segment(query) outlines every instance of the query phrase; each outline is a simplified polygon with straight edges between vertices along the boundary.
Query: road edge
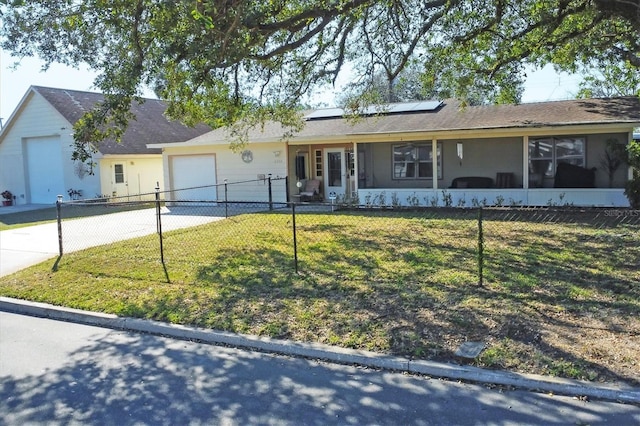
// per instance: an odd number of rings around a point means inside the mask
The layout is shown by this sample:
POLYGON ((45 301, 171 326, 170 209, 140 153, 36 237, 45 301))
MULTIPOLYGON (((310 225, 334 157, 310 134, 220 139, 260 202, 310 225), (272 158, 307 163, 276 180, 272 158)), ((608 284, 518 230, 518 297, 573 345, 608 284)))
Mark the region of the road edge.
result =
POLYGON ((241 348, 291 356, 318 359, 343 364, 350 364, 448 379, 506 386, 560 395, 591 398, 624 403, 640 404, 640 388, 614 384, 598 384, 590 382, 537 375, 483 369, 478 367, 403 358, 373 352, 343 348, 321 344, 296 342, 249 335, 245 335, 149 320, 121 317, 114 315, 75 309, 5 297, 0 297, 0 311, 28 315, 55 320, 66 321, 112 329, 153 334, 184 340, 190 340, 216 345, 226 345, 241 348))

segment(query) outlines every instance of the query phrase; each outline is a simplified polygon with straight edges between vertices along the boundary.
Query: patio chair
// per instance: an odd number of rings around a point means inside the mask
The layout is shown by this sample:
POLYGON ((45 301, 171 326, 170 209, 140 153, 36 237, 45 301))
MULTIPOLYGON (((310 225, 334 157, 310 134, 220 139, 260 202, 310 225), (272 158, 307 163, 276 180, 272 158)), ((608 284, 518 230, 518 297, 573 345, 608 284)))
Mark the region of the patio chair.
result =
POLYGON ((515 188, 515 178, 514 173, 506 172, 498 172, 496 178, 496 188, 515 188))
POLYGON ((316 179, 310 179, 305 182, 305 186, 299 194, 300 198, 300 201, 321 201, 320 190, 320 180, 316 179))

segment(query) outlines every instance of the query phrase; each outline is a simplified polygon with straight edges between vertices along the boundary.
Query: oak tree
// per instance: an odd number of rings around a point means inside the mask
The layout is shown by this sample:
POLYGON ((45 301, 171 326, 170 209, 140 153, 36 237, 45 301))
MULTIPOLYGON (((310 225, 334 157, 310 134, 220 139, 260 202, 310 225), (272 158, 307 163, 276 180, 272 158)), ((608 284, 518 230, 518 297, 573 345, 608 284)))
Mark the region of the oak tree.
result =
POLYGON ((232 125, 241 139, 243 129, 268 119, 280 121, 293 132, 302 124, 296 111, 302 100, 332 84, 347 69, 353 82, 371 81, 381 73, 389 83, 396 83, 410 64, 420 69, 420 81, 426 92, 447 89, 445 94, 466 100, 485 96, 491 102, 518 102, 526 63, 541 66, 550 62, 563 70, 574 71, 583 66, 610 66, 624 61, 637 69, 640 65, 640 0, 219 0, 0 0, 0 46, 18 57, 37 55, 48 64, 56 62, 74 66, 85 64, 100 73, 94 85, 105 94, 105 101, 75 124, 76 158, 85 159, 91 143, 106 138, 119 138, 129 119, 131 102, 139 102, 143 86, 152 87, 158 96, 168 102, 168 114, 189 124, 204 122, 214 127, 232 125))

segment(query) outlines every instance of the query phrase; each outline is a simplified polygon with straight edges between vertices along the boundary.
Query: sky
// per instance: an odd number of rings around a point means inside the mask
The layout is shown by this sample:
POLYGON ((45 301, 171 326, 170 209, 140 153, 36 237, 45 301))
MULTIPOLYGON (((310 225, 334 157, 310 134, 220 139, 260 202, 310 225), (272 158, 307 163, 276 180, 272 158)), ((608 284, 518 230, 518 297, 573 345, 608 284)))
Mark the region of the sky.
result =
MULTIPOLYGON (((0 51, 0 117, 5 124, 31 85, 86 91, 96 91, 93 87, 93 82, 96 74, 86 69, 75 69, 54 63, 46 72, 41 71, 43 63, 36 58, 24 58, 14 70, 13 65, 17 61, 6 52, 0 51)), ((570 99, 575 97, 581 77, 574 75, 556 73, 550 65, 541 70, 528 72, 522 102, 533 102, 570 99)), ((153 93, 145 93, 145 97, 153 97, 153 93)))

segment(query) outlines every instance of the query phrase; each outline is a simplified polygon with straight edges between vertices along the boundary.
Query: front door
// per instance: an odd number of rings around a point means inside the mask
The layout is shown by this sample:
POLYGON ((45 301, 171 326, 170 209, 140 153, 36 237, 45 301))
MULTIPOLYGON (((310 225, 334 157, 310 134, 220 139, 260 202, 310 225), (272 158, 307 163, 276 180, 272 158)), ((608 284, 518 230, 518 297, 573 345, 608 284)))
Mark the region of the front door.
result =
POLYGON ((337 197, 344 198, 346 191, 345 148, 331 148, 329 149, 325 149, 324 154, 325 158, 324 173, 325 178, 324 193, 325 200, 329 201, 333 193, 337 197))

